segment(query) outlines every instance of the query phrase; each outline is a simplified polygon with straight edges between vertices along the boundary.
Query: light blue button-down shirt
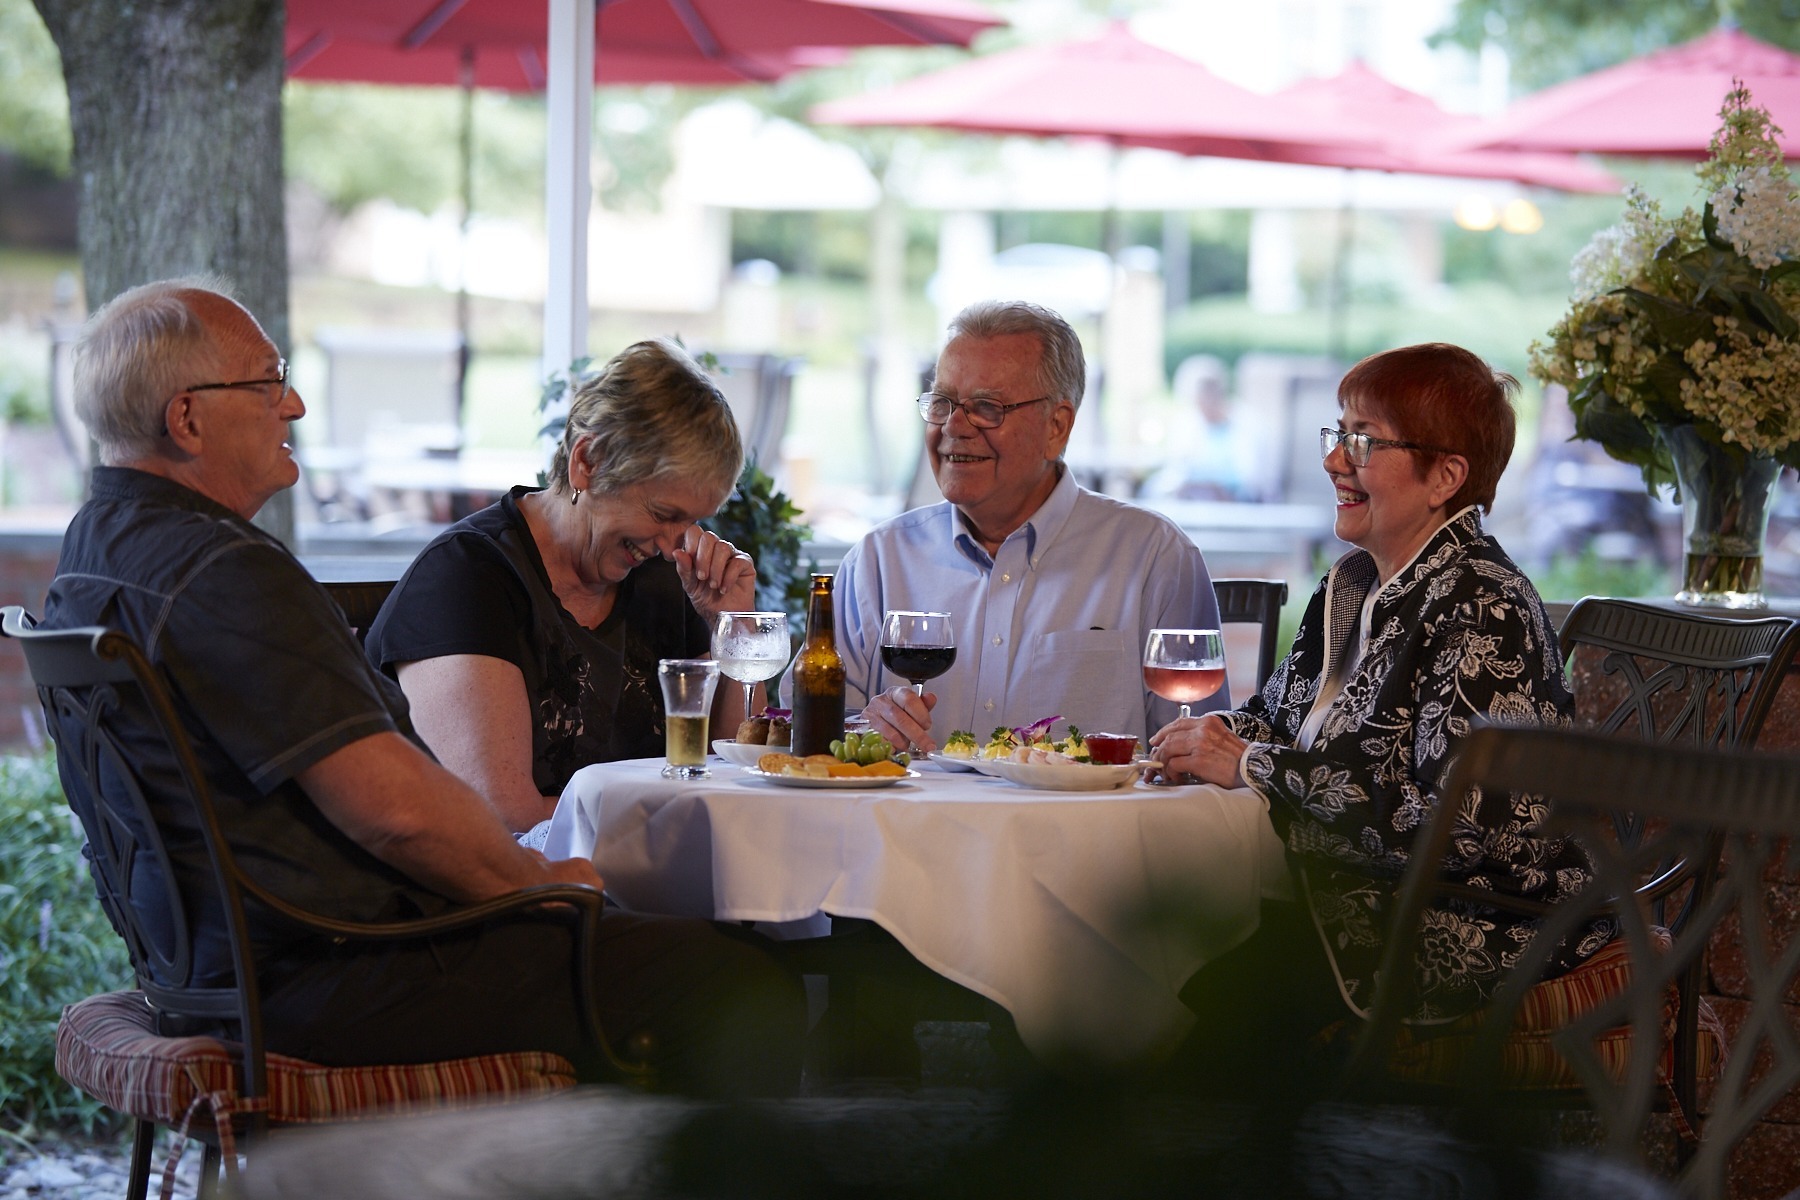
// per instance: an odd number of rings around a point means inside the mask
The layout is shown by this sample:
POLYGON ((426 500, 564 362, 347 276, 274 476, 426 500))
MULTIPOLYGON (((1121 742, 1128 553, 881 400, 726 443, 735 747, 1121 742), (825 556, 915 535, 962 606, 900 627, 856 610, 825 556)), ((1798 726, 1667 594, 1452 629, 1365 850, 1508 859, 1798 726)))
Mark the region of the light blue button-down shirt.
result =
MULTIPOLYGON (((1019 726, 1056 715, 1086 731, 1129 732, 1144 738, 1177 715, 1177 706, 1147 693, 1142 676, 1143 645, 1151 628, 1219 628, 1216 600, 1201 552, 1179 528, 1163 516, 1081 488, 1066 470, 1046 502, 990 557, 949 502, 910 511, 875 528, 846 554, 834 585, 837 645, 846 667, 847 707, 854 712, 887 688, 907 682, 884 671, 878 642, 887 609, 939 610, 951 613, 958 658, 949 673, 925 684, 937 697, 931 735, 940 745, 951 730, 967 729, 983 740, 996 726, 1019 726)), ((1193 708, 1197 711, 1229 708, 1228 687, 1193 708)))

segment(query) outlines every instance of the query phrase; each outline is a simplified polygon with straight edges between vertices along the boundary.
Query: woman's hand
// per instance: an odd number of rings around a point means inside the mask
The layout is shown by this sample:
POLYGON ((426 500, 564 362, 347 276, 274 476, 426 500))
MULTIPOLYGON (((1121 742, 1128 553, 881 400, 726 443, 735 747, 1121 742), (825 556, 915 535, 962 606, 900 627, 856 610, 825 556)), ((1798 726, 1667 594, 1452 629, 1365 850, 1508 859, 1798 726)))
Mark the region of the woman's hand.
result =
POLYGON ((1230 788, 1240 788, 1246 786, 1239 769, 1241 758, 1248 743, 1234 733, 1217 714, 1209 714, 1198 718, 1179 718, 1155 733, 1150 740, 1150 745, 1157 758, 1164 764, 1164 777, 1173 779, 1189 774, 1202 782, 1230 788))
POLYGON ((718 613, 726 611, 751 611, 755 609, 756 569, 751 556, 696 524, 689 526, 672 555, 684 590, 700 616, 710 625, 718 613))

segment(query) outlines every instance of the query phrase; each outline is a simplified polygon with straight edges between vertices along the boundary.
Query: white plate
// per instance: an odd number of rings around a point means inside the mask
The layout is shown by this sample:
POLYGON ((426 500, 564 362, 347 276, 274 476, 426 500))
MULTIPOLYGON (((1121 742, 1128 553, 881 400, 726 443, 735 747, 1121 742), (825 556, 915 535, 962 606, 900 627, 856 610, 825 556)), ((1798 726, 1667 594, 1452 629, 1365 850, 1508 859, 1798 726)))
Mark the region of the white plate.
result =
POLYGON ((999 761, 989 764, 999 776, 1020 786, 1050 790, 1083 792, 1115 790, 1129 786, 1141 773, 1138 765, 1027 763, 999 761))
POLYGON ((920 778, 920 773, 909 768, 904 776, 871 776, 826 778, 766 773, 749 766, 744 773, 749 777, 781 786, 806 789, 863 789, 884 787, 920 778))
POLYGON ((941 770, 956 772, 975 771, 979 769, 972 759, 949 756, 941 753, 933 753, 927 756, 927 761, 937 765, 941 770))
POLYGON ((729 739, 713 741, 712 746, 714 753, 738 766, 754 767, 760 759, 762 755, 771 751, 788 752, 788 747, 778 745, 773 747, 760 744, 741 744, 729 739))
POLYGON ((999 778, 1000 774, 998 767, 998 760, 975 758, 968 761, 971 769, 986 776, 999 778))

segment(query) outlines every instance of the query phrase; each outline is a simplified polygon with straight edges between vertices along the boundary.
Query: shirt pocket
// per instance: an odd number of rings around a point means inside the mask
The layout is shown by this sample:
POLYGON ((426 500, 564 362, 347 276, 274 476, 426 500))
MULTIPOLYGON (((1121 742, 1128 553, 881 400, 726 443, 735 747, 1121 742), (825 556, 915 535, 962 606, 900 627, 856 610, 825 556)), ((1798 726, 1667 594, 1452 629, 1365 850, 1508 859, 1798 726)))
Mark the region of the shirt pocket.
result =
POLYGON ((1068 630, 1034 634, 1027 643, 1031 652, 1029 679, 1032 692, 1041 698, 1039 717, 1062 714, 1065 720, 1085 731, 1143 732, 1145 709, 1140 647, 1134 645, 1131 636, 1122 630, 1068 630))

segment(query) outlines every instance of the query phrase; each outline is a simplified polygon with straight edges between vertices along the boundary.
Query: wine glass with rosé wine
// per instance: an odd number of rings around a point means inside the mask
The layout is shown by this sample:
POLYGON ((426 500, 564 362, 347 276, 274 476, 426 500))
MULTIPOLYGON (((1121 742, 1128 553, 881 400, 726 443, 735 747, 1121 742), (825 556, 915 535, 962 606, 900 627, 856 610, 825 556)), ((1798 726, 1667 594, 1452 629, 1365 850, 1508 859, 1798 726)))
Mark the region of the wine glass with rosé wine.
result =
POLYGON ((1147 688, 1157 696, 1180 705, 1179 717, 1191 717, 1190 704, 1205 699, 1219 690, 1225 679, 1225 663, 1222 636, 1217 629, 1153 629, 1148 636, 1144 652, 1143 669, 1147 688))

